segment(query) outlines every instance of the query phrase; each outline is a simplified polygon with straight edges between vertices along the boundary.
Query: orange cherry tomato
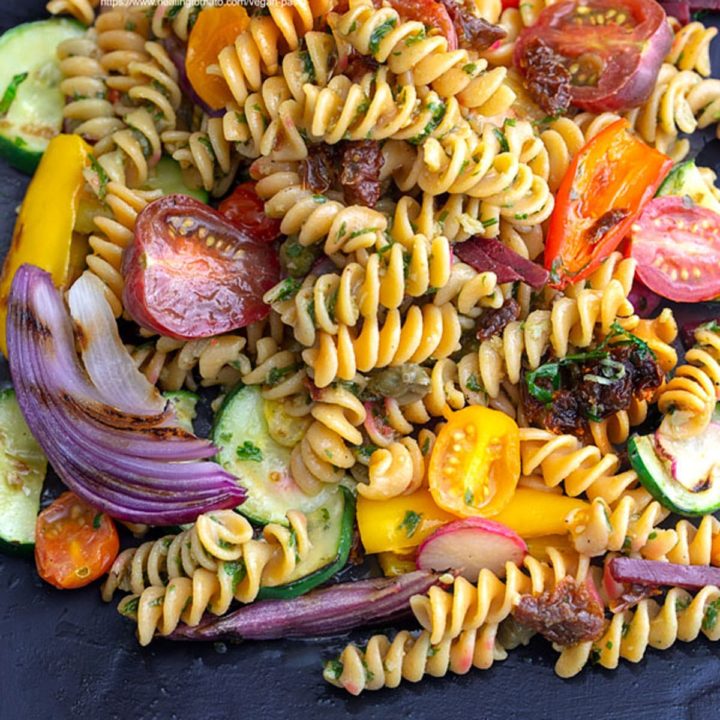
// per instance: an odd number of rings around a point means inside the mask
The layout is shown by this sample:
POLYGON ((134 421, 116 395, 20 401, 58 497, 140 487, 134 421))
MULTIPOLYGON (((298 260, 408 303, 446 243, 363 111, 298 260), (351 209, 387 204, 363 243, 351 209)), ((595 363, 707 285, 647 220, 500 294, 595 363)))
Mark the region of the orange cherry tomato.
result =
POLYGON ((508 504, 514 494, 520 474, 519 429, 515 422, 502 412, 479 406, 471 406, 452 414, 438 436, 431 456, 428 475, 430 491, 437 505, 449 512, 460 517, 477 516, 489 517, 498 513, 508 504))
POLYGON ((35 559, 38 573, 42 579, 60 589, 75 589, 87 585, 100 577, 108 571, 119 551, 119 540, 116 528, 110 517, 90 506, 71 492, 66 492, 39 514, 36 523, 35 559))
POLYGON ((249 23, 248 14, 240 4, 229 4, 217 7, 206 7, 200 13, 189 37, 186 58, 186 72, 192 87, 204 102, 214 109, 221 110, 234 98, 223 76, 208 74, 207 70, 212 65, 217 65, 219 54, 223 48, 233 44, 238 36, 246 29, 249 23))

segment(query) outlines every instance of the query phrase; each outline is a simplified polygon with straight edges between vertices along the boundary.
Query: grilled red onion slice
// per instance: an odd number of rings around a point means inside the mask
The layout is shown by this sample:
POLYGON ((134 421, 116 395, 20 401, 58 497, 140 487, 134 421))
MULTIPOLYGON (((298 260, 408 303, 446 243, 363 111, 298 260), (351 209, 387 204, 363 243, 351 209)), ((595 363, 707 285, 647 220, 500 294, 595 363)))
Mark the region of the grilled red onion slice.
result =
POLYGON ((161 525, 189 522, 204 511, 237 506, 245 499, 245 491, 216 463, 199 461, 215 454, 213 445, 181 429, 160 395, 134 367, 119 339, 115 325, 107 322, 109 308, 97 280, 84 277, 70 295, 88 373, 82 367, 76 353, 71 319, 49 274, 32 265, 24 265, 16 272, 9 300, 7 328, 10 369, 18 400, 28 425, 61 479, 83 499, 114 517, 131 522, 161 525))
POLYGON ((177 640, 213 641, 218 640, 259 640, 337 635, 364 625, 382 623, 409 612, 411 596, 425 592, 438 582, 440 575, 433 572, 418 571, 393 578, 379 578, 333 585, 290 600, 266 600, 247 605, 221 618, 210 616, 196 627, 181 625, 168 637, 177 640))

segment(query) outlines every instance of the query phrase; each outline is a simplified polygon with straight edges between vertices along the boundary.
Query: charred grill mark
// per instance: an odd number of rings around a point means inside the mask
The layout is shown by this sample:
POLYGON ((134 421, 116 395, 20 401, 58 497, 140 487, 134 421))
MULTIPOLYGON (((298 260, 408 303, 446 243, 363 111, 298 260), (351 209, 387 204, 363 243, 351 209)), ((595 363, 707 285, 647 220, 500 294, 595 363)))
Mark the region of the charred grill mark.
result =
POLYGON ((629 210, 622 208, 610 210, 598 218, 594 224, 585 231, 585 240, 591 245, 595 245, 614 227, 622 221, 627 218, 629 214, 629 210))

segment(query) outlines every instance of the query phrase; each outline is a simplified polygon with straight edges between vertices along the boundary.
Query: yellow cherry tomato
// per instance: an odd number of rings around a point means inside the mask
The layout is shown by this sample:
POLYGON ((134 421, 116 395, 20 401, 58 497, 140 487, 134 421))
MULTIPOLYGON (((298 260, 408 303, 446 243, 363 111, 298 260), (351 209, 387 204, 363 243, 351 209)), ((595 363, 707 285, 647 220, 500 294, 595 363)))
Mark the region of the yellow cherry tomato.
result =
POLYGON ((441 508, 459 517, 478 516, 489 517, 495 515, 506 506, 514 494, 520 474, 519 430, 517 424, 502 412, 479 406, 471 406, 450 415, 447 423, 439 433, 430 458, 428 477, 430 490, 435 501, 441 508))
POLYGON ((224 77, 208 73, 210 66, 217 65, 220 52, 226 47, 233 45, 236 39, 248 26, 249 18, 244 8, 238 4, 229 4, 216 7, 206 7, 200 13, 188 39, 188 47, 186 57, 186 70, 188 78, 193 88, 203 101, 216 110, 222 109, 233 100, 233 96, 224 77))

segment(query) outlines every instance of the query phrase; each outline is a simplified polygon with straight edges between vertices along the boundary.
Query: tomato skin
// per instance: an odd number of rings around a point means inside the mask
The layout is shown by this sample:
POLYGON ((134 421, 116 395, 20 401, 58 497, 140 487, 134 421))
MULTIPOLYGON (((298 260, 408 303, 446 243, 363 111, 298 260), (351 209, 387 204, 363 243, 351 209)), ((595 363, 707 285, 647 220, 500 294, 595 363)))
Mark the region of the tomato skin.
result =
POLYGON ((124 253, 122 270, 125 281, 122 301, 132 318, 143 327, 177 339, 190 339, 208 337, 243 327, 265 317, 270 310, 262 300, 263 294, 279 281, 280 273, 279 261, 274 248, 256 242, 213 209, 191 197, 180 195, 169 195, 149 204, 139 215, 136 224, 134 241, 124 253))
POLYGON ((591 140, 577 153, 564 178, 556 196, 556 203, 548 228, 544 260, 545 266, 551 273, 551 285, 559 289, 588 277, 621 242, 645 204, 651 199, 672 165, 672 161, 666 156, 642 142, 630 131, 628 120, 622 119, 610 125, 591 140), (610 224, 605 231, 604 221, 610 224))
POLYGON ((458 49, 458 40, 454 25, 447 10, 442 3, 435 0, 389 0, 389 4, 395 9, 403 20, 413 20, 421 22, 429 28, 437 28, 448 41, 448 50, 454 50, 458 49))
POLYGON ((264 211, 264 202, 257 194, 255 190, 255 183, 250 181, 238 185, 229 197, 221 202, 219 206, 220 213, 226 217, 228 221, 244 232, 254 240, 261 243, 271 243, 281 236, 280 228, 282 222, 278 219, 268 218, 264 211))
POLYGON ((60 589, 74 589, 86 586, 108 571, 119 551, 119 540, 117 531, 111 518, 95 509, 70 492, 65 492, 37 516, 36 527, 35 559, 38 573, 42 579, 60 589))
POLYGON ((188 78, 196 94, 214 110, 221 110, 234 98, 223 77, 209 74, 207 70, 210 65, 217 64, 220 51, 225 47, 233 44, 238 35, 246 29, 249 23, 249 18, 244 8, 239 4, 229 4, 216 7, 205 7, 199 14, 188 39, 185 67, 188 78))
POLYGON ((430 491, 437 505, 444 510, 460 517, 480 516, 489 517, 497 514, 509 503, 514 494, 520 474, 519 430, 517 424, 508 416, 501 412, 480 406, 469 406, 450 415, 447 422, 438 435, 433 448, 428 469, 428 480, 430 491))
POLYGON ((638 262, 637 275, 648 288, 660 295, 676 302, 700 302, 712 299, 720 295, 720 215, 685 198, 673 196, 654 198, 646 207, 632 228, 631 256, 638 262))
POLYGON ((520 59, 531 41, 539 38, 553 49, 578 80, 571 85, 571 101, 574 106, 590 112, 616 112, 641 105, 649 96, 656 81, 659 70, 672 45, 673 34, 664 11, 655 0, 583 0, 582 7, 591 9, 583 14, 577 12, 580 3, 575 0, 562 0, 545 8, 534 25, 524 30, 515 44, 514 59, 516 67, 521 67, 520 59), (593 74, 598 74, 595 84, 586 83, 583 78, 593 74), (626 19, 622 25, 617 24, 616 19, 621 14, 626 19), (615 14, 612 19, 605 19, 605 14, 612 10, 615 14), (595 14, 603 16, 603 23, 596 22, 595 14))

